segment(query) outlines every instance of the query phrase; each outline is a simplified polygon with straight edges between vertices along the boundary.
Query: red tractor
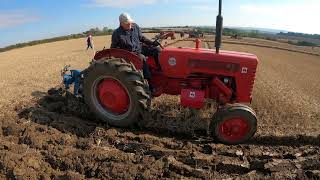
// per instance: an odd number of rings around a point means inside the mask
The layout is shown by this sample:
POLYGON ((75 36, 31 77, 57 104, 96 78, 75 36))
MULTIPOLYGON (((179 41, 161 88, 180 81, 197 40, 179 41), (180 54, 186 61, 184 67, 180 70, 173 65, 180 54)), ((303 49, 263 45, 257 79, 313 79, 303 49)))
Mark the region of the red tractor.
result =
POLYGON ((148 83, 144 78, 142 72, 142 63, 139 57, 132 53, 125 50, 117 49, 105 49, 96 53, 90 66, 82 72, 73 70, 71 75, 65 75, 65 84, 69 85, 75 83, 75 94, 80 93, 91 110, 98 118, 113 126, 122 127, 129 127, 137 122, 143 115, 150 106, 151 98, 159 96, 163 94, 180 95, 181 103, 182 106, 197 109, 202 108, 206 99, 214 100, 217 104, 217 108, 210 125, 210 131, 215 140, 227 144, 235 144, 244 143, 255 134, 257 125, 257 119, 254 110, 247 106, 239 103, 251 103, 256 71, 258 63, 258 58, 254 55, 245 53, 226 51, 219 51, 222 33, 221 0, 220 1, 220 12, 217 18, 216 39, 216 49, 204 49, 200 48, 200 40, 196 39, 196 48, 163 48, 159 58, 161 71, 158 70, 154 57, 147 57, 147 63, 149 64, 152 74, 152 78, 148 83), (149 90, 149 83, 156 89, 152 94, 149 90))

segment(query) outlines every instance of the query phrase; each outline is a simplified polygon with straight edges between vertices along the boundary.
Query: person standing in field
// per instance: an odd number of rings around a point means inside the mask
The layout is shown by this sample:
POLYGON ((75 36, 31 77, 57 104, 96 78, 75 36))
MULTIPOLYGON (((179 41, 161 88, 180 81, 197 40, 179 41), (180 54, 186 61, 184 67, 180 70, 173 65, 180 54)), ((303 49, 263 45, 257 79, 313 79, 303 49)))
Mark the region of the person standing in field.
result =
POLYGON ((88 36, 86 42, 87 40, 87 51, 89 48, 89 46, 92 50, 93 48, 93 39, 91 35, 88 36))

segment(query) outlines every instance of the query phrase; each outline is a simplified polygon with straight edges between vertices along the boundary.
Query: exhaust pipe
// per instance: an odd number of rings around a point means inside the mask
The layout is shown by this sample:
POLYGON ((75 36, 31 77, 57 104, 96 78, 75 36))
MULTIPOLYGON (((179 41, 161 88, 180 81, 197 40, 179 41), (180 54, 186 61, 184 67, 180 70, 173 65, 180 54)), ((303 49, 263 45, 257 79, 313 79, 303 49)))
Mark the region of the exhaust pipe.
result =
POLYGON ((216 52, 218 55, 219 51, 219 50, 221 46, 222 35, 223 23, 223 18, 221 14, 222 8, 222 0, 219 0, 219 13, 216 19, 216 31, 215 42, 216 52))

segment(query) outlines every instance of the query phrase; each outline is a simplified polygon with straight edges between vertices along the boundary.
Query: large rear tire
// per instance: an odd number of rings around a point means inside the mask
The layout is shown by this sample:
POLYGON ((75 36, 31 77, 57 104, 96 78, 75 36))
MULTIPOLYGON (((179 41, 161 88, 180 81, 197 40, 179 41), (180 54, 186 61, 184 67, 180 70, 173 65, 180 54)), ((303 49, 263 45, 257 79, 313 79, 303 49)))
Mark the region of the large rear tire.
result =
POLYGON ((150 108, 150 95, 148 85, 145 81, 141 72, 135 69, 134 65, 127 63, 125 60, 116 58, 103 61, 97 61, 92 63, 84 75, 83 93, 86 104, 87 104, 92 112, 101 120, 112 126, 123 127, 129 127, 137 123, 141 119, 144 112, 150 108))
POLYGON ((244 105, 238 104, 232 104, 222 108, 217 111, 213 117, 210 125, 210 129, 213 137, 215 141, 230 145, 240 144, 244 143, 254 136, 256 132, 257 126, 257 119, 254 111, 249 107, 244 105))

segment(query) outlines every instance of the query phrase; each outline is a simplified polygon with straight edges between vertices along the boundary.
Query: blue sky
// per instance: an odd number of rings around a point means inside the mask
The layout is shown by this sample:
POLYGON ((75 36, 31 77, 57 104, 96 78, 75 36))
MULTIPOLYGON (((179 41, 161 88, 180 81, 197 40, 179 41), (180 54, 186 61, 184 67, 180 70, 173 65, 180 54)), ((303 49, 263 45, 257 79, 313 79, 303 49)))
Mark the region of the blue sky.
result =
MULTIPOLYGON (((139 25, 143 27, 149 27, 175 25, 215 25, 215 18, 217 14, 217 10, 218 0, 76 0, 27 0, 0 0, 0 47, 21 42, 46 38, 75 33, 79 33, 87 30, 93 27, 103 27, 116 28, 118 25, 118 15, 122 12, 128 12, 139 25)), ((320 0, 223 0, 223 8, 224 26, 231 26, 254 27, 288 30, 291 31, 316 34, 320 34, 320 0)))

